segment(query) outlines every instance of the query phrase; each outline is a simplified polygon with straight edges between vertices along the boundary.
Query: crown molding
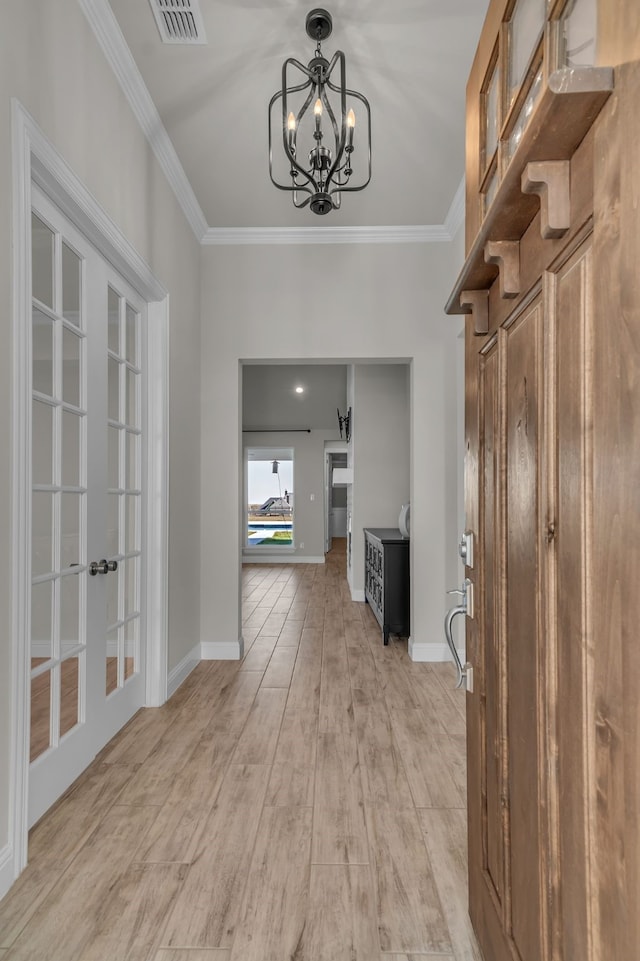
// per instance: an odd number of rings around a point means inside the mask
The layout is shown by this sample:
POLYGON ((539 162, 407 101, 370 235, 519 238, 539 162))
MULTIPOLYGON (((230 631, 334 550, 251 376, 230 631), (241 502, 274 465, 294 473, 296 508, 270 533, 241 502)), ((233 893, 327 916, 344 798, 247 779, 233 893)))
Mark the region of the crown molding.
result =
POLYGON ((209 228, 202 240, 202 245, 280 245, 293 244, 297 245, 316 244, 396 244, 419 243, 438 243, 451 241, 451 237, 444 225, 424 225, 420 226, 369 226, 321 227, 209 228))
POLYGON ((174 193, 198 241, 202 240, 209 227, 184 170, 118 24, 107 0, 79 0, 82 9, 114 74, 174 193))
POLYGON ((463 175, 452 201, 444 223, 445 229, 449 235, 449 239, 453 240, 460 228, 464 225, 465 217, 465 177, 463 175))
POLYGON ((464 221, 464 177, 459 185, 443 224, 386 226, 225 228, 209 227, 186 174, 109 4, 107 0, 79 0, 82 9, 130 105, 133 112, 155 155, 198 242, 204 245, 286 245, 325 244, 405 244, 446 243, 452 240, 464 221))

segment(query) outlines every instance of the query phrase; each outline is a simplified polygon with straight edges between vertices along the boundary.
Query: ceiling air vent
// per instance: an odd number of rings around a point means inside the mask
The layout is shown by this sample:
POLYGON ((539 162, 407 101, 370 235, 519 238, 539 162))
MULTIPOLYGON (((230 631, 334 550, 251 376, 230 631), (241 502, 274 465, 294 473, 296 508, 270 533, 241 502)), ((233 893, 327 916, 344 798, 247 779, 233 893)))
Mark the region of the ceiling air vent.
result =
POLYGON ((198 4, 198 0, 149 0, 163 43, 197 44, 206 44, 206 38, 203 19, 198 4))

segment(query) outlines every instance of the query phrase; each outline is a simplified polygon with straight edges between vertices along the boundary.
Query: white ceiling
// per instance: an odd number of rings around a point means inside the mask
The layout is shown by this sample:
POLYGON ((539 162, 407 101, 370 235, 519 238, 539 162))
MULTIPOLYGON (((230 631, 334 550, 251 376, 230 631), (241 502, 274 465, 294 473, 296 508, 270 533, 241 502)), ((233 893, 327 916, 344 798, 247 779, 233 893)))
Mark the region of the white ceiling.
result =
POLYGON ((466 81, 489 0, 327 0, 325 5, 334 18, 333 34, 322 46, 329 58, 339 47, 346 55, 348 85, 366 95, 372 107, 373 182, 362 192, 343 196, 342 209, 319 218, 308 210, 295 211, 288 194, 277 190, 269 180, 267 107, 280 82, 282 62, 290 55, 307 63, 315 50, 305 31, 305 17, 314 4, 303 0, 199 0, 207 36, 207 45, 163 45, 148 0, 108 0, 209 227, 230 228, 353 227, 443 225, 464 172, 464 101, 466 81))

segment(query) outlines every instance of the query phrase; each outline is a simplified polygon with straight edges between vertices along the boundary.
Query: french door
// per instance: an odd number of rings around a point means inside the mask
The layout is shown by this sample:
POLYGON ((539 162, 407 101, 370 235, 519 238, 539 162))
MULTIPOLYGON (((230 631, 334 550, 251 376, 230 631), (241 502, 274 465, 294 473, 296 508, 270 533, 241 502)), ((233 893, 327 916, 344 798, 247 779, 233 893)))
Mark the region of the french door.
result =
POLYGON ((30 608, 31 668, 29 826, 43 814, 145 700, 143 564, 142 535, 145 516, 143 462, 144 426, 143 395, 146 306, 139 296, 34 185, 31 226, 32 248, 32 420, 31 603, 30 608))

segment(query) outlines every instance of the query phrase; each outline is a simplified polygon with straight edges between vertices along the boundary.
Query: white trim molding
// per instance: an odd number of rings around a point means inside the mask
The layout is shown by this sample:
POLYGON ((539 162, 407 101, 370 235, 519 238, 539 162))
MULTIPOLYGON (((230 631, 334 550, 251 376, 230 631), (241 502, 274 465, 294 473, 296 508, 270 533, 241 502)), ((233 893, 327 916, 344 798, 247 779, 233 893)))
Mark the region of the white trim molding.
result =
POLYGON ((355 589, 351 586, 351 595, 352 601, 361 603, 365 603, 366 599, 365 595, 365 591, 362 589, 355 589))
POLYGON ((466 184, 465 177, 463 176, 451 203, 449 210, 445 219, 444 228, 448 236, 448 238, 451 242, 465 222, 465 188, 466 184))
POLYGON ((151 704, 162 704, 166 698, 167 685, 168 469, 168 294, 147 265, 79 179, 21 104, 15 98, 12 103, 13 220, 12 305, 13 377, 12 459, 13 465, 13 523, 10 567, 13 579, 12 646, 11 761, 9 811, 9 846, 2 854, 0 882, 4 883, 6 870, 16 879, 27 863, 29 736, 30 543, 31 437, 31 327, 30 226, 32 182, 37 184, 96 248, 102 256, 118 270, 148 304, 149 323, 153 325, 153 336, 149 338, 148 379, 150 420, 147 480, 149 502, 146 625, 147 698, 151 704))
POLYGON ((202 660, 240 660, 244 654, 244 641, 241 637, 238 641, 232 642, 212 642, 202 641, 200 647, 202 660))
POLYGON ((0 851, 0 900, 4 897, 12 885, 15 879, 14 870, 14 862, 13 851, 10 845, 6 844, 0 851))
POLYGON ((178 156, 107 0, 80 0, 80 5, 113 72, 167 180, 173 191, 180 206, 198 241, 202 240, 207 230, 207 222, 178 156))
POLYGON ((174 694, 189 675, 197 666, 200 662, 201 658, 201 645, 197 644, 169 673, 167 683, 167 700, 174 694))
POLYGON ((147 315, 147 446, 147 482, 146 565, 146 629, 147 643, 145 703, 148 708, 162 705, 169 695, 167 674, 168 650, 169 488, 169 295, 162 299, 148 304, 147 315))
MULTIPOLYGON (((408 652, 412 661, 419 662, 439 662, 453 661, 450 651, 446 642, 438 643, 424 643, 414 642, 412 638, 409 638, 408 647, 408 652)), ((463 663, 465 659, 465 654, 464 649, 457 651, 463 663)))
POLYGON ((360 227, 356 226, 298 227, 209 228, 201 241, 203 245, 276 245, 339 244, 380 244, 437 243, 448 242, 452 239, 444 225, 419 225, 417 226, 372 226, 360 227))
POLYGON ((325 564, 325 559, 324 555, 318 556, 303 556, 292 554, 287 555, 268 553, 254 554, 242 551, 242 564, 325 564))

